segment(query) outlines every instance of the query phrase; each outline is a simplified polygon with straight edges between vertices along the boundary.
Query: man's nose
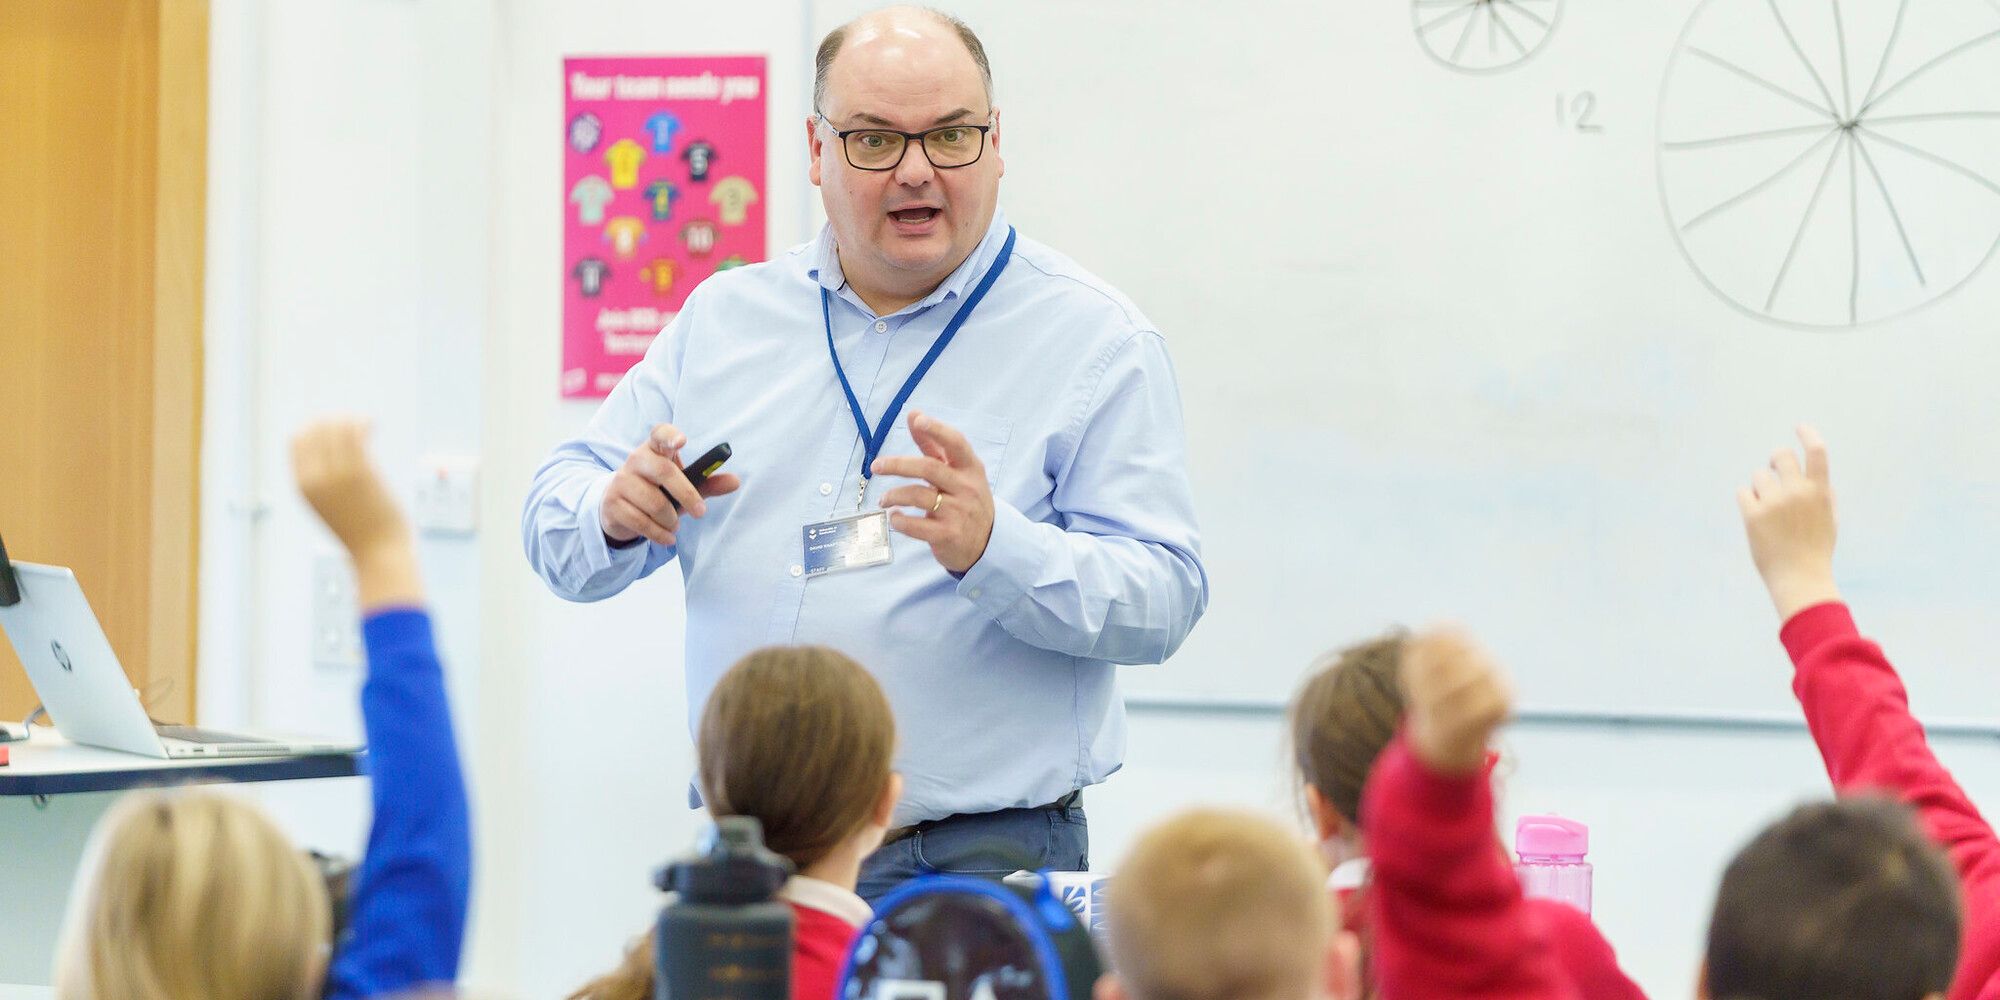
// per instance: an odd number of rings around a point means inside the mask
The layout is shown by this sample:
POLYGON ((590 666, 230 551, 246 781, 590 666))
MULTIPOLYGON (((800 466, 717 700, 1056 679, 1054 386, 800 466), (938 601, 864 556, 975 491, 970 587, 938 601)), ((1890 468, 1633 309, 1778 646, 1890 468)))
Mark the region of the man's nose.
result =
POLYGON ((933 179, 937 173, 921 143, 916 141, 910 141, 894 173, 895 179, 900 185, 914 187, 923 185, 933 179))

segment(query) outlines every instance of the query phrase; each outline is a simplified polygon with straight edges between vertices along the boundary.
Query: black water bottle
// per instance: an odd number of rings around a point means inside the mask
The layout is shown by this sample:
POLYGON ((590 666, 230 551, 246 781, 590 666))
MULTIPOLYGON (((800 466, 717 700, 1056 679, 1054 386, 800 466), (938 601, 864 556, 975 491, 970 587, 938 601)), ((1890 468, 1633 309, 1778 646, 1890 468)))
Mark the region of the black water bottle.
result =
POLYGON ((753 817, 724 817, 704 833, 695 855, 666 865, 654 877, 658 888, 677 895, 662 910, 655 929, 655 1000, 790 1000, 790 977, 795 919, 790 905, 775 898, 794 870, 791 861, 764 848, 760 823, 753 817))

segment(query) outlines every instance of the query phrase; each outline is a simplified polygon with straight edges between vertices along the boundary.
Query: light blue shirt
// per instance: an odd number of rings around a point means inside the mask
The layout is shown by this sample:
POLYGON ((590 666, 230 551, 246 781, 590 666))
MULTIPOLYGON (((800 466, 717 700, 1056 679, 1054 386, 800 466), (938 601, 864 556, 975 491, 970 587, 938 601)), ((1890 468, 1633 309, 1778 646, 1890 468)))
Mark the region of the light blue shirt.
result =
MULTIPOLYGON (((603 599, 676 559, 686 579, 686 689, 693 723, 722 672, 752 649, 771 644, 825 644, 849 654, 879 679, 895 711, 904 794, 897 823, 1048 803, 1121 767, 1127 735, 1114 664, 1158 664, 1175 651, 1206 607, 1208 589, 1188 483, 1181 402, 1162 336, 1129 300, 1064 256, 1022 235, 1010 263, 915 391, 884 445, 883 455, 917 455, 905 418, 917 409, 964 432, 985 466, 995 497, 995 523, 982 559, 956 580, 920 541, 895 533, 890 565, 805 578, 802 526, 855 512, 863 443, 829 359, 819 289, 832 290, 831 325, 841 361, 872 426, 997 255, 1009 228, 1000 214, 969 258, 924 300, 880 318, 845 284, 830 231, 774 260, 709 277, 595 413, 582 436, 558 447, 537 474, 523 512, 524 549, 536 570, 558 596, 582 602, 603 599), (611 474, 660 422, 686 433, 688 458, 726 440, 742 489, 709 502, 706 517, 682 520, 675 547, 607 544, 598 513, 611 474)), ((883 492, 910 481, 880 476, 869 484, 865 509, 874 511, 883 492)))

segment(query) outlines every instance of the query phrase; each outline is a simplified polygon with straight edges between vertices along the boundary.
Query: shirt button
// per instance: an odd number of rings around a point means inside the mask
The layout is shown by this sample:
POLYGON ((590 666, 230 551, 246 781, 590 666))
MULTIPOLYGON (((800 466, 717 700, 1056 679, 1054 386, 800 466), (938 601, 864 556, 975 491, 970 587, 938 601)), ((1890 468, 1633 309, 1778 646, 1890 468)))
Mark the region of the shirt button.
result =
POLYGON ((789 571, 791 576, 796 578, 802 576, 803 572, 803 566, 796 564, 791 566, 789 571))
POLYGON ((875 332, 880 333, 886 332, 888 328, 887 322, 878 320, 874 325, 875 332))
POLYGON ((830 482, 822 482, 817 489, 822 496, 830 495, 834 489, 830 482))
POLYGON ((982 589, 976 587, 969 590, 969 597, 976 599, 980 597, 982 593, 982 589))

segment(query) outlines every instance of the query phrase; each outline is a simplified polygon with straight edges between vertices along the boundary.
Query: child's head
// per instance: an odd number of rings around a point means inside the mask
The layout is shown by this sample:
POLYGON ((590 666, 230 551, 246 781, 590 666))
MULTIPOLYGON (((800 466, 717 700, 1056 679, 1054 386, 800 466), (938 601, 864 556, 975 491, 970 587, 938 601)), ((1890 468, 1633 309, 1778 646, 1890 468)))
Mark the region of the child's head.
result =
MULTIPOLYGON (((802 874, 829 858, 855 867, 879 842, 889 825, 902 783, 893 770, 894 720, 886 698, 874 678, 849 657, 825 647, 799 646, 758 649, 733 665, 710 694, 697 728, 698 786, 712 817, 749 816, 760 821, 766 847, 790 859, 802 874)), ((651 934, 643 934, 629 945, 619 968, 579 988, 569 1000, 647 1000, 653 996, 654 947, 651 934)))
POLYGON ((1945 994, 1957 961, 1961 919, 1955 875, 1945 856, 1919 831, 1906 808, 1881 800, 1856 799, 1802 806, 1758 836, 1735 857, 1722 879, 1709 932, 1702 996, 1716 1000, 1912 1000, 1945 994))
POLYGON ((759 649, 732 666, 710 695, 697 728, 698 782, 703 799, 713 817, 741 815, 759 819, 767 847, 790 858, 802 872, 843 848, 866 855, 887 829, 901 783, 892 770, 895 720, 877 681, 852 659, 829 648, 804 646, 759 649))
POLYGON ((1318 864, 1297 836, 1276 823, 1245 811, 1195 810, 1166 821, 1143 835, 1113 878, 1107 891, 1109 963, 1118 971, 1100 982, 1097 1000, 1307 1000, 1320 994, 1332 928, 1330 905, 1318 864))
POLYGON ((57 954, 56 994, 64 1000, 154 1000, 198 996, 215 1000, 308 1000, 319 997, 330 947, 332 914, 319 870, 266 816, 244 801, 207 791, 181 791, 130 795, 99 822, 89 858, 79 877, 57 954))
POLYGON ((1321 659, 1291 703, 1289 718, 1294 759, 1312 818, 1321 842, 1337 842, 1352 854, 1358 842, 1362 791, 1371 768, 1393 738, 1405 715, 1405 702, 1398 675, 1409 635, 1399 629, 1321 659))

